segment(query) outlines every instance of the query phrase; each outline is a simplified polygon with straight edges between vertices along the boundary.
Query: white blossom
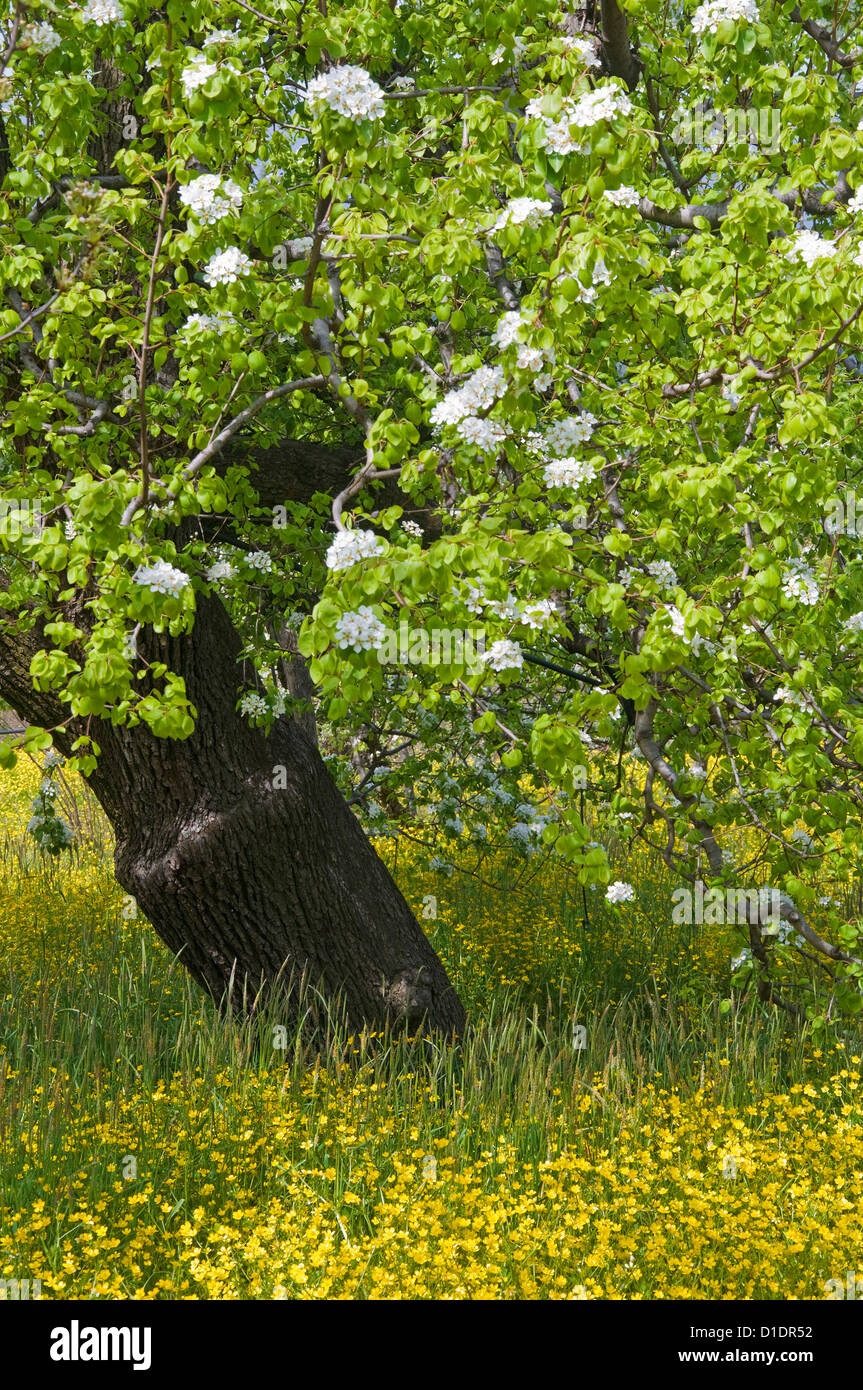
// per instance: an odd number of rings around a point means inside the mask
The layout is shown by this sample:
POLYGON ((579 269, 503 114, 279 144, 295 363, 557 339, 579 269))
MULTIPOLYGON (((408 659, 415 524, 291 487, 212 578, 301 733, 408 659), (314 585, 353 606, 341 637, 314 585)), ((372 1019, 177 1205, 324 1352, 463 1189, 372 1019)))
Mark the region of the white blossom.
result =
POLYGON ((160 559, 150 566, 140 566, 134 576, 134 582, 141 586, 149 588, 153 592, 176 595, 190 583, 189 575, 174 567, 164 560, 160 559))
POLYGON ((115 0, 88 0, 81 13, 81 18, 84 23, 94 23, 101 26, 113 23, 125 24, 126 20, 121 5, 115 0))
POLYGON ((557 610, 555 604, 550 599, 530 600, 523 603, 521 610, 521 621, 532 629, 542 628, 549 620, 557 616, 557 610))
POLYGON ((412 520, 401 520, 402 529, 412 538, 421 540, 423 536, 422 526, 412 520))
POLYGON ((860 187, 850 200, 847 206, 849 211, 854 214, 863 212, 863 185, 860 187))
POLYGON ((618 115, 628 115, 631 110, 631 101, 623 89, 610 82, 606 82, 597 85, 592 91, 587 92, 573 105, 569 118, 570 123, 582 128, 588 128, 604 120, 612 120, 618 115))
POLYGON ((33 52, 40 55, 46 55, 61 44, 62 40, 61 36, 49 23, 26 24, 21 36, 21 44, 33 52))
POLYGON ((803 229, 797 233, 785 253, 788 259, 795 260, 802 260, 807 266, 811 266, 816 260, 828 258, 836 254, 837 247, 835 241, 823 238, 811 230, 803 229))
POLYGON ((209 567, 206 572, 206 579, 210 582, 216 582, 229 580, 234 578, 236 574, 235 568, 229 561, 223 560, 218 560, 209 567))
POLYGON ((591 462, 577 459, 573 457, 563 457, 549 462, 544 469, 544 479, 547 487, 560 487, 577 489, 583 484, 592 481, 595 476, 595 468, 591 462))
POLYGON ((240 712, 246 715, 259 716, 265 715, 268 711, 268 706, 266 700, 259 694, 250 692, 244 695, 240 703, 240 712))
POLYGON ((231 315, 212 315, 197 313, 187 316, 181 330, 184 334, 191 330, 203 332, 221 332, 234 321, 231 315))
POLYGON ((209 61, 201 54, 196 54, 188 65, 181 71, 181 83, 184 94, 187 99, 193 96, 196 91, 205 84, 207 80, 218 72, 218 64, 209 61))
MULTIPOLYGON (((513 43, 512 62, 516 64, 526 50, 526 42, 519 36, 514 36, 513 43)), ((507 55, 504 47, 501 44, 492 54, 490 60, 492 65, 496 66, 505 60, 507 55)))
POLYGON ((212 223, 239 211, 242 205, 243 193, 240 187, 234 182, 228 179, 223 181, 220 175, 204 174, 179 188, 179 199, 204 224, 212 223))
POLYGON ((77 535, 77 529, 74 520, 67 519, 64 524, 64 530, 67 540, 74 540, 77 535))
POLYGON ((235 36, 233 31, 225 29, 219 29, 211 32, 203 39, 203 46, 206 47, 223 44, 232 40, 235 36))
POLYGON ((640 200, 640 195, 635 189, 627 185, 622 185, 615 189, 606 189, 604 195, 605 199, 616 207, 638 207, 640 200))
POLYGON ((608 885, 605 896, 608 902, 612 903, 616 903, 633 900, 635 894, 635 889, 633 885, 623 881, 616 881, 608 885))
POLYGON ((524 311, 507 311, 500 316, 493 335, 493 341, 502 351, 512 344, 518 341, 518 333, 521 328, 526 327, 530 320, 530 316, 524 311))
POLYGON ((697 8, 692 18, 692 28, 694 33, 716 32, 721 22, 725 20, 742 20, 747 24, 756 24, 759 18, 759 11, 755 0, 709 0, 697 8))
POLYGON ((246 562, 252 567, 263 572, 271 572, 273 567, 272 558, 268 552, 264 551, 253 551, 248 553, 245 557, 246 562))
POLYGON ((247 255, 236 247, 229 247, 212 255, 204 270, 204 278, 210 286, 234 283, 243 275, 247 274, 253 263, 247 255))
POLYGON ((382 553, 384 549, 383 541, 372 531, 357 529, 351 530, 345 529, 338 532, 334 538, 326 554, 326 563, 328 568, 335 571, 346 569, 364 559, 373 557, 382 553))
POLYGON ((476 416, 467 416, 458 423, 458 433, 465 442, 473 445, 484 452, 496 452, 501 446, 509 432, 508 427, 493 421, 476 416))
POLYGON ((563 36, 561 41, 566 51, 573 54, 582 60, 587 67, 601 67, 601 61, 591 40, 575 36, 563 36))
POLYGON ((658 560, 647 564, 646 569, 651 576, 656 579, 661 588, 672 589, 678 586, 678 577, 674 568, 667 560, 658 560))
POLYGON ((685 628, 685 620, 683 615, 677 606, 673 605, 666 605, 665 610, 671 619, 671 630, 673 635, 686 641, 685 628))
POLYGON ((489 408, 507 389, 503 370, 500 366, 479 368, 457 389, 448 393, 431 411, 431 422, 436 425, 455 424, 467 416, 476 414, 480 410, 489 408))
POLYGON ((853 633, 858 633, 863 631, 863 609, 853 614, 845 621, 844 625, 845 629, 853 633))
POLYGON ((807 698, 805 692, 797 691, 785 685, 781 685, 773 696, 774 702, 784 702, 798 709, 806 711, 807 706, 807 698))
POLYGON ((574 447, 587 442, 592 436, 596 422, 596 417, 588 411, 579 416, 567 416, 555 421, 546 429, 543 442, 547 450, 559 456, 569 456, 574 447))
POLYGON ((306 89, 306 101, 312 112, 319 113, 326 107, 338 114, 353 120, 378 119, 384 115, 385 107, 383 91, 364 68, 349 64, 335 67, 311 79, 306 89))
POLYGON ((517 369, 537 374, 542 370, 546 362, 545 354, 542 350, 521 343, 516 356, 516 365, 517 369))
POLYGON ((793 559, 788 562, 788 566, 791 572, 784 579, 782 585, 782 592, 788 598, 805 606, 814 606, 819 602, 820 594, 817 579, 811 570, 800 559, 793 559))
POLYGON ((516 197, 509 202, 489 229, 493 232, 509 226, 519 226, 538 227, 544 219, 551 215, 553 209, 551 201, 533 199, 528 197, 516 197))
POLYGON ((485 596, 481 588, 470 585, 464 601, 468 611, 474 614, 478 614, 482 613, 485 603, 485 596))
POLYGON ((501 619, 512 621, 520 617, 520 611, 515 599, 512 595, 508 595, 506 599, 502 600, 489 600, 486 605, 489 612, 501 619))
POLYGON ((494 642, 483 654, 482 660, 492 669, 499 672, 508 669, 521 669, 523 665, 523 657, 520 644, 505 638, 494 642))
POLYGON ((381 649, 386 638, 386 627, 375 615, 370 607, 362 606, 356 611, 345 612, 338 620, 335 631, 335 639, 338 646, 343 649, 351 649, 357 652, 364 650, 381 649))

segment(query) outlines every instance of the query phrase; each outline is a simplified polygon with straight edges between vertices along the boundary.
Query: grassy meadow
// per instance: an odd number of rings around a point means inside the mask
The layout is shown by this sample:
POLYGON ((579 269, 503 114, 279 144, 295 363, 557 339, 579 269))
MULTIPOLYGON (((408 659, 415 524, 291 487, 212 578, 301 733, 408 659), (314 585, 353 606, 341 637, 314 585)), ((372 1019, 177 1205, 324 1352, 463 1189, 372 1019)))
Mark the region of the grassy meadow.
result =
POLYGON ((550 861, 492 854, 474 873, 433 874, 410 838, 377 842, 413 907, 437 916, 421 919, 468 1008, 473 1027, 463 1049, 335 1034, 326 1055, 312 1056, 292 1037, 284 1049, 271 1046, 273 1017, 252 1033, 225 1023, 128 903, 112 876, 110 835, 82 797, 77 800, 79 847, 52 860, 41 855, 25 829, 40 773, 25 761, 0 783, 0 1278, 40 1279, 43 1298, 134 1299, 823 1299, 825 1282, 859 1266, 863 1239, 863 1039, 849 1025, 820 1044, 774 1011, 734 1000, 723 1013, 731 959, 743 943, 733 929, 672 925, 667 887, 653 865, 629 855, 625 877, 637 887, 634 901, 612 908, 598 892, 588 901, 550 861))

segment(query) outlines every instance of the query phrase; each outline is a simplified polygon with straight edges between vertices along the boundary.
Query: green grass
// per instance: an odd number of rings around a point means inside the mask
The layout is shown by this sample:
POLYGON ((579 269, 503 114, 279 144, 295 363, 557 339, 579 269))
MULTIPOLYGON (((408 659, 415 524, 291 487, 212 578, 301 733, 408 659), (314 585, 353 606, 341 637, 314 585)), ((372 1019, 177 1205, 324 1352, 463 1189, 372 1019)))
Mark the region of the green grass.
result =
POLYGON ((42 1278, 44 1297, 573 1297, 822 1297, 823 1281, 859 1264, 862 1225, 860 1037, 849 1028, 820 1047, 776 1010, 737 1002, 721 1013, 736 936, 672 925, 655 874, 627 865, 638 897, 620 909, 584 899, 554 867, 497 858, 476 878, 431 876, 408 843, 399 846, 396 876, 416 910, 433 894, 438 914, 425 924, 469 1011, 471 1029, 461 1049, 426 1040, 347 1036, 335 1025, 323 1056, 292 1035, 283 1051, 271 1046, 278 1006, 246 1028, 224 1021, 142 920, 123 919, 123 895, 110 874, 109 837, 88 807, 93 840, 62 863, 43 863, 19 830, 26 821, 27 774, 19 773, 7 796, 0 948, 0 1277, 42 1278), (585 1028, 585 1047, 573 1047, 575 1024, 585 1028), (723 1175, 722 1163, 738 1164, 733 1182, 723 1175))

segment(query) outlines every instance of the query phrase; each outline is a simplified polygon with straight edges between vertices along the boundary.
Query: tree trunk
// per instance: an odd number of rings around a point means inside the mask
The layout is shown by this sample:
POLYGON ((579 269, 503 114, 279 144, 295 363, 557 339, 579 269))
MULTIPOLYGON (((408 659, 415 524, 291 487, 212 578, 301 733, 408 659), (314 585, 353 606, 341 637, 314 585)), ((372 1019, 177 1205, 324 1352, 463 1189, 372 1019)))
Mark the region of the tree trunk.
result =
MULTIPOLYGON (((219 598, 199 595, 193 633, 174 638, 146 631, 138 639, 139 654, 182 675, 197 718, 194 734, 182 741, 158 739, 144 726, 116 727, 101 719, 73 719, 54 737, 60 752, 69 754, 73 740, 86 730, 101 749, 98 767, 87 780, 115 829, 115 875, 186 969, 218 1001, 242 1013, 257 994, 281 993, 286 1026, 300 1017, 299 980, 305 979, 352 1029, 422 1026, 448 1034, 462 1032, 465 1013, 444 968, 298 721, 280 718, 267 738, 235 711, 240 680, 239 639, 219 598)), ((39 644, 39 628, 23 636, 0 633, 0 693, 27 721, 53 726, 69 714, 52 695, 34 691, 28 672, 30 656, 39 644)))

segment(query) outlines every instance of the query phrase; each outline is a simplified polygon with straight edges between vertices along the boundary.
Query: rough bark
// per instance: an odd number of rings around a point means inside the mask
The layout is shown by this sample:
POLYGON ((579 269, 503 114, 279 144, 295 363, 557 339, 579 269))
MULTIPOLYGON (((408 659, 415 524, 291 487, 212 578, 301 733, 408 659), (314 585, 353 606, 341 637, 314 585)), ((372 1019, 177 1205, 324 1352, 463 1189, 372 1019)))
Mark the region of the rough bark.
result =
MULTIPOLYGON (((186 969, 216 999, 242 1012, 256 995, 278 991, 284 1002, 284 1022, 292 1025, 299 1013, 298 982, 304 978, 351 1028, 423 1026, 448 1034, 462 1031, 465 1014, 442 965, 329 774, 315 746, 296 720, 281 719, 266 738, 237 713, 239 639, 219 599, 199 597, 194 632, 175 638, 144 632, 137 645, 147 661, 161 660, 182 676, 198 716, 194 733, 182 742, 155 738, 146 726, 116 727, 103 719, 72 719, 54 738, 61 753, 69 754, 73 740, 86 730, 101 748, 99 766, 87 780, 115 828, 115 875, 186 969)), ((27 721, 52 727, 69 714, 52 694, 35 691, 28 673, 30 657, 41 641, 38 627, 24 636, 0 631, 0 695, 27 721)))

